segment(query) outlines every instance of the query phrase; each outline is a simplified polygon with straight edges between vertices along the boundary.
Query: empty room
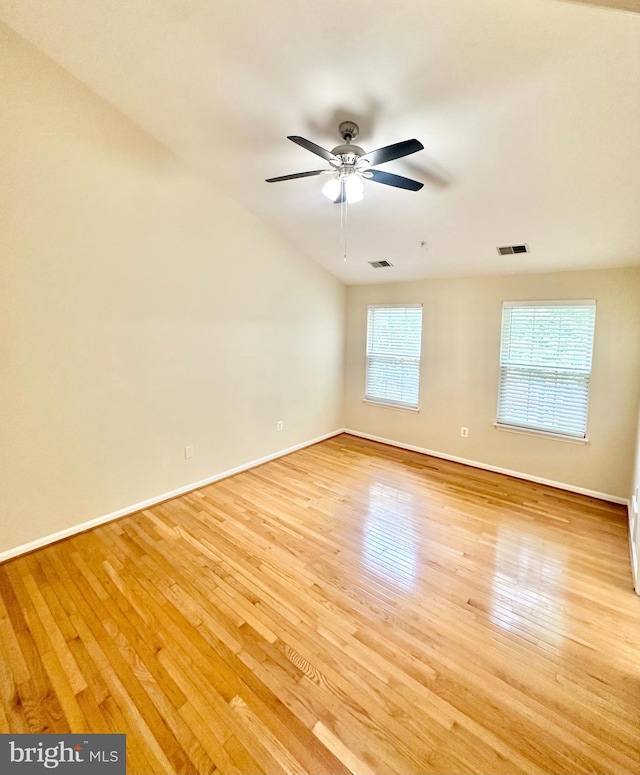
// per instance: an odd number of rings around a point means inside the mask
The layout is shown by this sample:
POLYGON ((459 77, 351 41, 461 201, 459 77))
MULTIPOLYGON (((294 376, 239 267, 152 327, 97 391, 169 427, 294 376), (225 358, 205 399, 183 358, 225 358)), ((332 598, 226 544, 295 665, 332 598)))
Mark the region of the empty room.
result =
POLYGON ((640 3, 633 0, 413 0, 309 3, 302 0, 165 0, 126 2, 0 0, 0 772, 125 775, 576 775, 640 775, 640 3))

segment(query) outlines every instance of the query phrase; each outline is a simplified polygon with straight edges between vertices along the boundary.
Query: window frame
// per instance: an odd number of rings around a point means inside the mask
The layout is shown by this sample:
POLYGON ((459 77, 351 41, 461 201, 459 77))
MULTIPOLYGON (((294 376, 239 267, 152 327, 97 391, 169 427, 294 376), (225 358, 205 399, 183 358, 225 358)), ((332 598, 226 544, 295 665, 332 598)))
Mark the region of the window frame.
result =
POLYGON ((387 304, 373 304, 367 305, 365 357, 365 369, 364 402, 392 409, 414 412, 420 412, 420 397, 422 354, 423 324, 423 303, 389 303, 387 304), (372 311, 378 309, 420 309, 420 325, 419 329, 420 339, 418 356, 401 356, 378 355, 370 353, 370 334, 371 330, 370 317, 372 311), (417 398, 415 403, 398 401, 384 397, 372 395, 368 392, 371 359, 384 357, 394 359, 398 361, 409 360, 417 363, 417 398))
MULTIPOLYGON (((499 358, 499 369, 497 399, 496 421, 494 425, 497 429, 530 435, 540 436, 557 440, 584 443, 588 442, 587 431, 588 427, 589 407, 591 396, 591 380, 593 369, 593 354, 595 342, 595 328, 597 304, 595 299, 574 299, 570 300, 544 300, 504 301, 502 307, 499 358), (527 365, 514 366, 503 363, 505 326, 505 311, 509 309, 525 308, 526 307, 587 307, 593 309, 592 326, 590 333, 589 368, 582 373, 586 386, 586 397, 584 415, 584 432, 580 433, 567 430, 556 430, 548 426, 529 424, 522 424, 500 419, 500 408, 504 381, 503 374, 509 368, 527 369, 527 365)), ((563 376, 574 375, 581 372, 562 366, 548 366, 548 371, 555 371, 563 376)), ((533 364, 529 364, 529 369, 535 373, 536 368, 533 364)), ((536 367, 542 372, 542 367, 536 367)))

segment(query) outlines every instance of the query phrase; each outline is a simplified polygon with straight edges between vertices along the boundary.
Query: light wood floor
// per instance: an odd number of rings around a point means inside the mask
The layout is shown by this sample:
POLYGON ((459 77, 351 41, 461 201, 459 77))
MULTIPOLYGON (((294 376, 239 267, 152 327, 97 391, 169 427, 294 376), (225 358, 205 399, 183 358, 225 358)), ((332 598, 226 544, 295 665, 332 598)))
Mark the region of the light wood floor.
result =
POLYGON ((172 773, 378 773, 640 773, 640 598, 632 593, 624 508, 343 435, 140 513, 109 524, 0 566, 0 732, 126 732, 129 773, 161 775, 172 773))

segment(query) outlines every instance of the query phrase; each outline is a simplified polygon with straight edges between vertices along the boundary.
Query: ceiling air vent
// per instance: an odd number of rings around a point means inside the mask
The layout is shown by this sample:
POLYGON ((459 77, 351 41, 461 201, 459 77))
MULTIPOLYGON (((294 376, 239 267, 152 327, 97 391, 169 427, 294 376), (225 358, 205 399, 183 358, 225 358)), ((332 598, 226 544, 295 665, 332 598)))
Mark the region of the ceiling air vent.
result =
POLYGON ((513 254, 526 253, 530 252, 527 244, 518 245, 501 247, 497 248, 499 255, 509 255, 513 254))
POLYGON ((380 260, 382 261, 373 261, 368 263, 374 268, 376 268, 391 267, 392 265, 389 261, 385 260, 380 260))

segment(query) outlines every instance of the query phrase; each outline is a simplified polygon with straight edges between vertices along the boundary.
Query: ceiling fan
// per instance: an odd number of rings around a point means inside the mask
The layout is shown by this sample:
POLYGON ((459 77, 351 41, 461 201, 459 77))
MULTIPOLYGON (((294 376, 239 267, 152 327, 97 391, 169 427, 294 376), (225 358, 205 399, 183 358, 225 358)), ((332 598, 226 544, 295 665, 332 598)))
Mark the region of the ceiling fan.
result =
POLYGON ((367 153, 360 147, 351 143, 359 136, 359 126, 350 120, 339 124, 339 132, 345 142, 329 151, 314 143, 300 136, 288 136, 288 139, 326 160, 331 165, 328 169, 315 170, 266 179, 269 183, 321 175, 331 175, 322 190, 323 194, 338 204, 345 202, 350 204, 363 200, 363 179, 412 191, 419 191, 424 184, 402 176, 371 168, 373 167, 420 151, 425 147, 416 139, 395 143, 367 153))

